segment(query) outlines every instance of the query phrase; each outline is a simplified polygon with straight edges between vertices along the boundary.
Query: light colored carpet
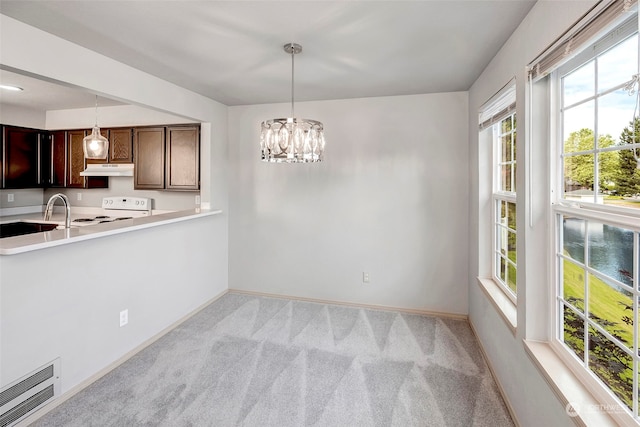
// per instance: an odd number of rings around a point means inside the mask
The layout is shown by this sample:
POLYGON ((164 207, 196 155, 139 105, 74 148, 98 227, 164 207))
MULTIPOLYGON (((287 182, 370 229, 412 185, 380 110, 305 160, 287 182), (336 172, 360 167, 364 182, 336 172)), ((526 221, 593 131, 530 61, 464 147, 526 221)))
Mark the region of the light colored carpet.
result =
POLYGON ((36 422, 34 426, 347 426, 492 426, 514 426, 466 321, 393 312, 229 293, 36 422))

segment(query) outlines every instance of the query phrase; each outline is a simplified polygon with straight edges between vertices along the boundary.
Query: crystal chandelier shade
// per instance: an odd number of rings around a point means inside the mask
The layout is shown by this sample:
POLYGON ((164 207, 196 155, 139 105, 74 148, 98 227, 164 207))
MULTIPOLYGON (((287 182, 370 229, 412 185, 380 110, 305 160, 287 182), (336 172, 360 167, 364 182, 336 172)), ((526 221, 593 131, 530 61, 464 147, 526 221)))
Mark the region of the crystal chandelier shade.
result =
POLYGON ((319 162, 323 160, 325 144, 323 123, 308 119, 295 118, 294 111, 294 55, 302 51, 302 47, 298 44, 290 43, 283 46, 286 53, 291 54, 292 62, 291 97, 291 117, 273 119, 262 122, 261 127, 260 145, 261 149, 262 161, 280 163, 300 163, 319 162))
POLYGON ((288 162, 293 163, 316 162, 322 161, 325 144, 322 123, 315 120, 290 118, 282 118, 264 121, 262 127, 260 142, 262 153, 262 160, 270 162, 288 162))
POLYGON ((105 137, 101 135, 100 130, 97 124, 97 116, 98 98, 96 94, 96 103, 95 107, 96 111, 96 121, 91 133, 91 134, 83 138, 83 148, 85 159, 105 159, 107 158, 109 142, 105 137))

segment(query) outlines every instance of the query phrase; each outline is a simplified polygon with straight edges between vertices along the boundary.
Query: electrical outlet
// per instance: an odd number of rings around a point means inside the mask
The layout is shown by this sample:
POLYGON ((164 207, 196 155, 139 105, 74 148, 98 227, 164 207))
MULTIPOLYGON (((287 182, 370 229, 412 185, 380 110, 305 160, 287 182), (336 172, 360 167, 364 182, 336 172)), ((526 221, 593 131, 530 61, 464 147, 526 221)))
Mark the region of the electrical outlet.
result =
POLYGON ((363 272, 362 275, 362 279, 363 283, 370 283, 370 276, 368 272, 363 272))
POLYGON ((125 326, 128 322, 128 309, 120 312, 120 317, 119 315, 120 321, 120 327, 121 327, 125 326))
POLYGON ((8 195, 7 193, 7 202, 14 202, 14 195, 13 193, 9 193, 8 195))
POLYGON ((77 200, 80 201, 82 200, 82 193, 78 192, 80 193, 77 193, 77 200))

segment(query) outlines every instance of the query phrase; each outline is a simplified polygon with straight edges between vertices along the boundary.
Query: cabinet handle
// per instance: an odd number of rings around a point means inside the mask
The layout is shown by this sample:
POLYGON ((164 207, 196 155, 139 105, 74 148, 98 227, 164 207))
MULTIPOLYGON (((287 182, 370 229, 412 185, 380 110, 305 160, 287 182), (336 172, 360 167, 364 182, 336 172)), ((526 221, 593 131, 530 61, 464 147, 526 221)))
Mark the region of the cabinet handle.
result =
POLYGON ((38 133, 37 140, 37 181, 39 185, 43 185, 42 177, 42 173, 41 169, 42 161, 41 163, 42 158, 41 154, 42 148, 42 134, 38 133))
POLYGON ((54 158, 53 160, 54 154, 54 139, 53 135, 49 134, 48 136, 49 140, 50 150, 50 154, 49 158, 50 158, 49 180, 48 184, 53 184, 54 180, 54 158))
POLYGON ((7 173, 7 148, 6 135, 6 131, 4 127, 2 127, 2 175, 1 180, 2 188, 4 189, 6 185, 5 178, 5 177, 7 173))

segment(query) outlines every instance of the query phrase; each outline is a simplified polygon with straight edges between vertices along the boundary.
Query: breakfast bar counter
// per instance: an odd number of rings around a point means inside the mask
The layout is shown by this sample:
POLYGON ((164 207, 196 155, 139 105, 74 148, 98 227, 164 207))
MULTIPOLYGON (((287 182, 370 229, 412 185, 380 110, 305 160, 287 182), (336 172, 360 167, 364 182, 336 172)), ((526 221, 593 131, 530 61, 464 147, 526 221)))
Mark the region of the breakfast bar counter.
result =
MULTIPOLYGON (((143 229, 220 214, 222 210, 216 210, 196 208, 196 209, 185 210, 163 213, 82 227, 73 226, 69 228, 64 228, 64 213, 54 213, 50 221, 42 221, 42 213, 9 216, 0 218, 0 223, 5 223, 17 221, 33 221, 43 223, 55 223, 59 225, 57 229, 48 231, 3 238, 0 239, 0 255, 11 255, 98 238, 143 229)), ((72 220, 80 214, 72 214, 72 220)))

